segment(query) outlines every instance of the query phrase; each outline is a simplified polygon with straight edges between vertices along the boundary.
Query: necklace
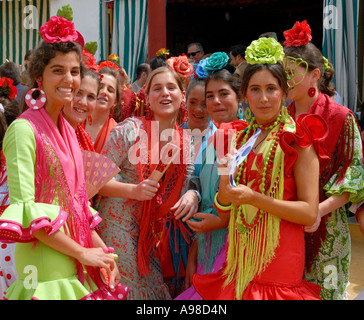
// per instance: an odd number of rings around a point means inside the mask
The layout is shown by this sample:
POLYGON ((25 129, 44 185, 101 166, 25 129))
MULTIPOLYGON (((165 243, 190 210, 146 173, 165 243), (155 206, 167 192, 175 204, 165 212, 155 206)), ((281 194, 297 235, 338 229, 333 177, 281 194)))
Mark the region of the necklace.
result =
MULTIPOLYGON (((279 125, 279 128, 277 134, 273 136, 272 140, 268 149, 268 153, 264 160, 264 167, 263 169, 261 183, 259 187, 262 194, 267 194, 269 187, 269 182, 267 178, 272 171, 275 154, 280 140, 280 137, 283 132, 283 128, 286 122, 287 117, 288 116, 286 108, 282 108, 281 113, 274 122, 269 123, 264 125, 260 125, 255 122, 255 118, 252 119, 251 125, 247 128, 243 139, 241 145, 245 143, 251 135, 251 131, 255 132, 259 128, 263 130, 268 130, 270 131, 274 128, 279 125)), ((239 231, 243 233, 247 232, 251 228, 258 224, 258 223, 263 216, 265 211, 258 209, 257 213, 254 219, 251 223, 248 223, 245 218, 243 211, 243 205, 240 205, 238 209, 238 214, 240 217, 243 224, 239 226, 239 231)), ((236 185, 240 184, 241 178, 242 173, 246 163, 245 161, 240 165, 236 180, 236 185)), ((267 138, 265 137, 256 147, 267 138)))

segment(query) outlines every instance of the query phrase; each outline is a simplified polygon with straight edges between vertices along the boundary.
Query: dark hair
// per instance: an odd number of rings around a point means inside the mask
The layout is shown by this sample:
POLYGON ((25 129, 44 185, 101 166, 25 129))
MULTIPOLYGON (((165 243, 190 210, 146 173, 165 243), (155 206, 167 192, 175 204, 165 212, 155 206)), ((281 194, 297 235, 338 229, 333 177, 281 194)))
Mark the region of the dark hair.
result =
POLYGON ((283 92, 286 97, 288 93, 287 75, 281 63, 277 63, 275 64, 256 64, 252 65, 248 64, 244 72, 243 76, 240 90, 243 95, 247 92, 248 85, 251 78, 255 73, 261 70, 266 70, 270 71, 273 76, 278 80, 279 85, 283 92))
POLYGON ((14 86, 18 85, 21 81, 21 75, 18 66, 13 62, 6 62, 0 66, 0 76, 9 78, 13 80, 13 84, 14 86))
POLYGON ((335 72, 332 64, 329 61, 330 70, 325 72, 324 60, 321 52, 313 43, 309 42, 307 45, 296 47, 285 47, 284 49, 285 55, 295 58, 300 58, 305 61, 308 65, 308 72, 312 71, 317 68, 321 71, 321 76, 318 82, 318 88, 321 92, 330 96, 330 97, 334 96, 335 92, 334 86, 332 82, 335 72))
POLYGON ((4 136, 8 126, 20 115, 20 111, 18 102, 17 101, 13 99, 9 99, 4 97, 0 97, 0 104, 2 104, 4 109, 4 112, 0 111, 0 150, 2 150, 2 145, 4 136))
POLYGON ((143 63, 139 65, 138 66, 136 70, 136 77, 138 80, 141 76, 143 72, 147 74, 147 76, 150 68, 149 64, 143 63))
POLYGON ((187 87, 185 95, 187 100, 188 97, 192 89, 196 88, 195 87, 200 85, 201 86, 205 87, 206 83, 204 79, 195 79, 191 80, 187 87))
POLYGON ((261 34, 260 33, 259 38, 264 38, 262 37, 269 38, 273 38, 278 41, 278 38, 276 32, 266 32, 261 34))
POLYGON ((229 84, 229 85, 232 89, 237 95, 238 99, 242 98, 241 97, 240 84, 241 86, 241 84, 237 77, 232 74, 232 73, 225 69, 223 69, 216 72, 211 73, 207 76, 205 80, 206 86, 207 88, 208 83, 213 80, 220 80, 225 82, 229 84))
POLYGON ((235 57, 240 54, 243 59, 245 58, 245 53, 246 47, 241 44, 239 44, 237 45, 231 46, 230 50, 231 54, 235 57))
POLYGON ((90 77, 96 80, 97 84, 98 90, 99 91, 101 83, 100 82, 100 75, 96 72, 90 69, 86 68, 84 68, 84 72, 83 77, 90 77))
POLYGON ((116 122, 120 122, 121 121, 122 113, 121 88, 121 84, 120 75, 118 71, 116 69, 108 67, 104 67, 98 70, 101 75, 106 74, 112 76, 116 79, 116 86, 117 84, 116 93, 116 104, 114 107, 113 113, 113 117, 116 122))
MULTIPOLYGON (((47 42, 42 41, 37 48, 33 50, 30 59, 29 65, 26 71, 26 76, 28 83, 25 84, 29 89, 38 87, 36 79, 42 77, 45 69, 48 64, 49 64, 50 60, 54 58, 58 52, 64 53, 75 52, 77 55, 80 62, 80 68, 81 78, 83 77, 83 73, 85 68, 81 62, 82 49, 79 44, 71 41, 65 42, 45 43, 47 42)), ((24 111, 28 108, 23 99, 21 106, 21 110, 24 111)), ((37 99, 39 94, 36 90, 32 98, 37 99)))
POLYGON ((150 66, 151 70, 155 70, 160 67, 167 66, 166 59, 158 56, 154 56, 150 61, 150 66))

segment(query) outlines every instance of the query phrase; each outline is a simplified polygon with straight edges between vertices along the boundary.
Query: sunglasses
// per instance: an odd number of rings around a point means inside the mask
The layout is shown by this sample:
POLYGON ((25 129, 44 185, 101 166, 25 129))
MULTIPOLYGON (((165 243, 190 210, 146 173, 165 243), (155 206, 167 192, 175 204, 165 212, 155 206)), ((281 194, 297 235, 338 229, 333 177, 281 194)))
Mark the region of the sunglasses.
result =
POLYGON ((187 54, 189 57, 194 56, 198 53, 202 52, 200 51, 195 51, 197 52, 192 52, 187 54))

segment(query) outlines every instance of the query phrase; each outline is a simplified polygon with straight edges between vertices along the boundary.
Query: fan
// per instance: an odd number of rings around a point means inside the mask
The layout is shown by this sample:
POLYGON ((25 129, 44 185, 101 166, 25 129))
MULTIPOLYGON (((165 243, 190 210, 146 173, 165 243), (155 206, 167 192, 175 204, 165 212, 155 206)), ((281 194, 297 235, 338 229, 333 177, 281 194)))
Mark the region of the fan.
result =
POLYGON ((149 178, 149 179, 159 181, 169 166, 179 154, 180 149, 177 145, 170 143, 169 143, 165 145, 161 151, 161 155, 159 163, 149 178))
POLYGON ((120 171, 119 167, 112 161, 103 155, 91 151, 83 150, 83 162, 88 199, 90 199, 99 192, 98 191, 120 171))

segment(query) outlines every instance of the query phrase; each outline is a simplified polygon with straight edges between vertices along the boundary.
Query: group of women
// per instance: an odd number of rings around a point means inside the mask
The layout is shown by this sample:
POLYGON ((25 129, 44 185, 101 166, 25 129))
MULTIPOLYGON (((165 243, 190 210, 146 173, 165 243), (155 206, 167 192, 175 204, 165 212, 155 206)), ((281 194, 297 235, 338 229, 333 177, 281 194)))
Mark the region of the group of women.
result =
MULTIPOLYGON (((293 45, 288 40, 284 48, 274 38, 259 38, 247 48, 246 58, 248 63, 241 84, 232 72, 228 63, 212 66, 213 55, 203 78, 196 75, 186 88, 180 74, 168 67, 159 67, 150 74, 144 90, 150 111, 146 116, 131 117, 119 123, 116 116, 120 111, 120 83, 116 70, 105 66, 96 72, 83 68, 82 48, 78 43, 79 32, 73 39, 43 42, 34 52, 29 66, 30 90, 24 98, 28 109, 7 127, 3 142, 2 169, 6 168, 9 201, 2 204, 3 212, 0 218, 0 239, 5 247, 15 241, 14 257, 17 273, 15 281, 7 284, 5 299, 271 299, 344 299, 348 280, 348 267, 350 260, 350 241, 345 204, 361 202, 364 196, 361 138, 354 115, 349 109, 334 103, 331 85, 334 69, 310 41, 293 45), (89 164, 83 160, 83 151, 101 154, 120 168, 115 177, 101 185, 95 198, 89 195, 84 171, 89 164), (234 159, 248 142, 252 143, 251 150, 236 168, 231 168, 234 159), (254 116, 249 123, 241 119, 243 101, 254 116), (178 149, 177 155, 170 164, 160 163, 158 156, 165 152, 169 157, 178 149), (177 121, 186 103, 189 120, 182 124, 177 121), (337 277, 329 280, 327 267, 334 267, 337 277), (152 178, 156 169, 162 173, 159 179, 152 178), (286 99, 292 101, 287 108, 281 106, 286 99)), ((93 169, 102 173, 102 162, 95 162, 93 169)))

